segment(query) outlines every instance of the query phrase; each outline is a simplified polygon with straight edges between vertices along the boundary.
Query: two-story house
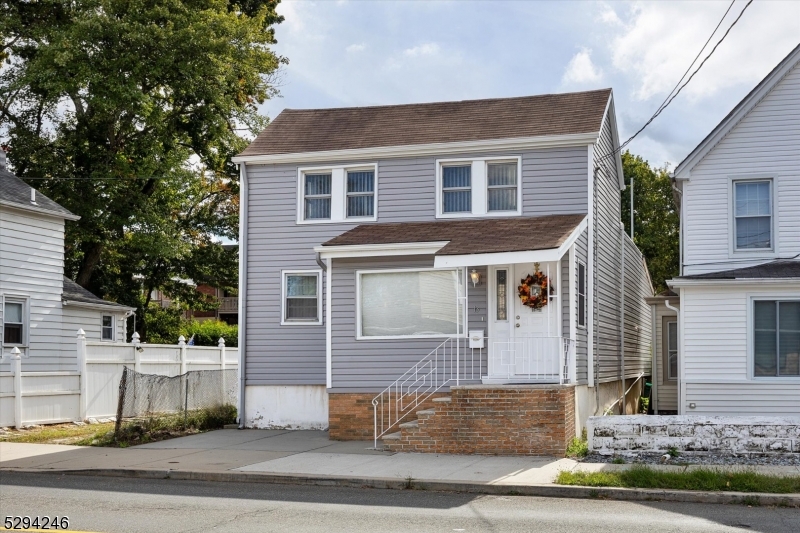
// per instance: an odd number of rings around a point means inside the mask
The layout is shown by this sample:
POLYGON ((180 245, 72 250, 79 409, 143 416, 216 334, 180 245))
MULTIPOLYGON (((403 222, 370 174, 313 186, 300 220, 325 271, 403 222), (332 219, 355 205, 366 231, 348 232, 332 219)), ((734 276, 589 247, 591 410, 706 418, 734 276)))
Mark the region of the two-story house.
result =
MULTIPOLYGON (((21 352, 23 372, 75 370, 77 361, 76 335, 79 329, 83 329, 87 339, 115 343, 126 342, 126 319, 135 309, 107 301, 102 300, 64 276, 64 223, 80 218, 26 184, 6 168, 6 153, 0 149, 0 326, 0 346, 5 357, 15 348, 21 352)), ((7 364, 7 359, 0 361, 0 370, 7 364)))
POLYGON ((674 176, 681 201, 681 275, 668 284, 679 294, 680 312, 671 343, 676 356, 670 376, 677 389, 677 410, 679 414, 796 415, 800 412, 800 45, 772 70, 675 169, 674 176))
MULTIPOLYGON (((624 392, 650 369, 649 311, 643 299, 653 293, 642 256, 620 226, 620 191, 624 188, 612 92, 608 90, 498 99, 373 107, 282 111, 235 161, 241 170, 240 305, 241 424, 248 427, 330 428, 331 438, 350 439, 387 435, 422 408, 433 433, 429 398, 457 405, 459 394, 522 395, 506 404, 510 413, 526 402, 559 403, 551 410, 507 419, 505 423, 544 427, 550 414, 561 420, 560 439, 573 437, 587 417, 616 402, 625 404, 624 392)), ((636 384, 626 403, 637 403, 636 384)), ((452 449, 439 442, 432 450, 452 449)), ((487 411, 502 416, 496 404, 487 411)))

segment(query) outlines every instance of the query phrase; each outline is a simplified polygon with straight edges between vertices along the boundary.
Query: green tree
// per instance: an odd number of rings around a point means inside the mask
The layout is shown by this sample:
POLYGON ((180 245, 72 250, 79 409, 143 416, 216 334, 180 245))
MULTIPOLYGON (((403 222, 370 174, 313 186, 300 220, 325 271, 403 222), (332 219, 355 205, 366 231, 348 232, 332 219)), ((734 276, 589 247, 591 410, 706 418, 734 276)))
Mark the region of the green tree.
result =
MULTIPOLYGON (((664 168, 656 168, 640 157, 625 151, 622 155, 623 168, 626 184, 630 186, 630 179, 634 178, 634 241, 645 257, 655 290, 659 292, 667 288, 665 281, 679 274, 679 217, 673 201, 673 193, 668 171, 664 168)), ((626 231, 630 236, 630 189, 622 191, 622 219, 626 231)))
POLYGON ((208 306, 182 279, 228 288, 236 288, 236 256, 215 243, 219 236, 235 239, 238 233, 238 173, 230 159, 247 145, 246 137, 266 127, 266 119, 258 115, 257 106, 276 94, 275 77, 285 59, 269 49, 275 43, 274 26, 284 20, 275 12, 279 0, 23 0, 0 3, 0 58, 6 63, 0 73, 0 135, 10 148, 9 158, 18 176, 82 217, 66 226, 66 274, 98 295, 139 307, 140 317, 148 310, 149 289, 161 289, 180 301, 208 306))

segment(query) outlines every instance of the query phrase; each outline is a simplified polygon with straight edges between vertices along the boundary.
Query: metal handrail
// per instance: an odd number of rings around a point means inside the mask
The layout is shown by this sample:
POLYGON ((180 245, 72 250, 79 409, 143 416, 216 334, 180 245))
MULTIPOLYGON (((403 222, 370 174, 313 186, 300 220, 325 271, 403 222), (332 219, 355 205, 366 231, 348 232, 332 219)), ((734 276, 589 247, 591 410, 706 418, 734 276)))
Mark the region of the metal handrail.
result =
POLYGON ((482 340, 480 348, 469 348, 470 338, 454 337, 445 340, 421 360, 414 365, 372 400, 374 415, 374 444, 377 449, 377 440, 398 424, 434 394, 446 386, 453 384, 457 386, 463 381, 480 381, 484 366, 485 336, 482 340))

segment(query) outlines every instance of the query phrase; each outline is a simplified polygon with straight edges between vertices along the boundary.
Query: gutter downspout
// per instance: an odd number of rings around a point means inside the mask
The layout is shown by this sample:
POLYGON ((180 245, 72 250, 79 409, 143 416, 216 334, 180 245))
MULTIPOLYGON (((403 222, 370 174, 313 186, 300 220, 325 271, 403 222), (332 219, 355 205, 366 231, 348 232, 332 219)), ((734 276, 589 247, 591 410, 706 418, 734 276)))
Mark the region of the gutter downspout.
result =
POLYGON ((327 264, 321 259, 321 255, 318 251, 315 255, 315 260, 316 262, 325 273, 327 270, 327 264))
POLYGON ((240 168, 240 217, 239 240, 239 325, 238 332, 239 362, 238 366, 239 378, 239 407, 238 411, 239 423, 239 429, 245 429, 245 394, 246 372, 246 313, 247 279, 247 267, 248 205, 248 189, 246 163, 241 163, 240 168))
POLYGON ((656 355, 658 351, 657 349, 658 337, 655 333, 657 330, 657 305, 651 305, 651 331, 653 332, 652 339, 652 360, 651 371, 652 375, 651 396, 651 408, 654 414, 658 415, 658 361, 660 358, 656 355))

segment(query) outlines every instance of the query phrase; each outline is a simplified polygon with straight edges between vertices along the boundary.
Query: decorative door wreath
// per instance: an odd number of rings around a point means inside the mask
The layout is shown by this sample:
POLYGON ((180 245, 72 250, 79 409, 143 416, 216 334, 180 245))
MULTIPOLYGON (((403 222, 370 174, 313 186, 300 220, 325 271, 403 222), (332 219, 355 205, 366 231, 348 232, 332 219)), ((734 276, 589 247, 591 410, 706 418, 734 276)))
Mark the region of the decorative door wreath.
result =
POLYGON ((518 294, 522 304, 534 310, 538 310, 547 305, 549 297, 549 281, 547 276, 543 273, 539 271, 539 263, 534 263, 535 272, 522 279, 518 288, 518 294))

